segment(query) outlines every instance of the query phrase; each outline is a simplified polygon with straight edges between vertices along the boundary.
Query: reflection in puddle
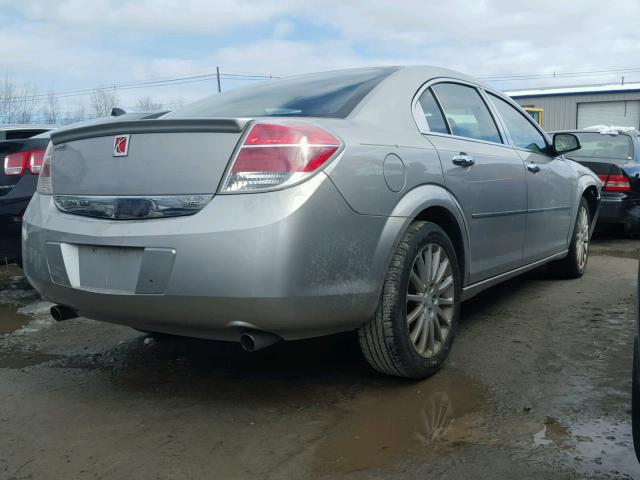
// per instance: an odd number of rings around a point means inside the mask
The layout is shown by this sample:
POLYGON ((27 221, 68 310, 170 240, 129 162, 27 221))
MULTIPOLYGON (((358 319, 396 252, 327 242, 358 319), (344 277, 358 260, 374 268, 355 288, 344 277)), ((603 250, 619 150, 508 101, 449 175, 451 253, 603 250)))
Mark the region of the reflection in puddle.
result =
POLYGON ((322 469, 350 471, 363 469, 381 465, 393 458, 405 454, 427 454, 439 446, 463 442, 471 442, 479 438, 483 429, 483 422, 480 413, 484 396, 480 388, 450 368, 423 382, 406 385, 394 385, 363 394, 349 405, 350 412, 328 436, 320 446, 317 453, 318 464, 322 469))
POLYGON ((583 465, 583 469, 590 471, 613 471, 628 475, 634 476, 638 474, 638 466, 633 451, 632 439, 630 422, 615 422, 604 419, 596 419, 585 422, 575 422, 566 426, 548 416, 542 429, 534 435, 533 440, 536 445, 558 447, 583 465))
POLYGON ((58 355, 39 353, 41 352, 20 352, 12 351, 0 357, 0 368, 14 369, 18 369, 37 365, 61 358, 62 357, 58 355))
POLYGON ((15 332, 25 326, 30 320, 27 316, 19 314, 16 311, 19 307, 15 305, 0 304, 0 334, 6 334, 15 332))
POLYGON ((534 434, 533 439, 535 445, 542 446, 553 444, 558 447, 565 448, 568 446, 571 435, 571 431, 566 427, 558 422, 554 417, 547 417, 541 430, 534 434))

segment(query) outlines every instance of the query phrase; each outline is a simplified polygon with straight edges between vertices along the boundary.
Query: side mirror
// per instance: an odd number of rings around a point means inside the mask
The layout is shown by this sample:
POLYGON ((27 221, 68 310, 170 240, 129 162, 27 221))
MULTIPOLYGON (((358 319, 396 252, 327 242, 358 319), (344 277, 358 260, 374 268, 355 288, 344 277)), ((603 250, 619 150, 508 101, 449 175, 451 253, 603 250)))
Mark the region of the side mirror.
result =
POLYGON ((576 135, 568 133, 558 133, 553 135, 553 147, 556 154, 561 155, 572 151, 579 150, 581 147, 580 140, 576 135))

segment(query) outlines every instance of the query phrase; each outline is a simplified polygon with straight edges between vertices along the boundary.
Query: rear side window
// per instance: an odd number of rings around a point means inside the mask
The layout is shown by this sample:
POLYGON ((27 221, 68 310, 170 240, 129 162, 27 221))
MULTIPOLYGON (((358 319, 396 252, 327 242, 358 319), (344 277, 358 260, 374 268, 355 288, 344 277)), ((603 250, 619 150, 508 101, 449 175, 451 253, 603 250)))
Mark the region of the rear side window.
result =
POLYGON ((392 67, 360 69, 307 75, 287 79, 267 81, 261 84, 211 96, 170 113, 163 118, 247 117, 322 117, 345 118, 371 90, 397 69, 392 67))
POLYGON ((486 141, 502 143, 498 129, 486 105, 478 92, 475 88, 458 84, 442 83, 432 87, 443 109, 453 135, 486 141))
POLYGON ((514 146, 536 152, 542 152, 546 150, 547 145, 544 137, 531 123, 523 114, 507 102, 499 97, 489 93, 494 104, 505 124, 513 142, 514 146))
POLYGON ((449 133, 447 126, 441 111, 430 89, 426 89, 419 99, 419 101, 421 106, 430 131, 440 133, 449 133))

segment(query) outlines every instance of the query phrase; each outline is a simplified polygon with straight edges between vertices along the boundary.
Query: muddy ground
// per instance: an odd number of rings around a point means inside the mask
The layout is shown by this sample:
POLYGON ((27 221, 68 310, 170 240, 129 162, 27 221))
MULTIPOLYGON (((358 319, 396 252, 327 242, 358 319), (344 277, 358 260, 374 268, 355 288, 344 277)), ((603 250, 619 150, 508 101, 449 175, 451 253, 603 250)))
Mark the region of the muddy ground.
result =
POLYGON ((509 479, 640 478, 640 468, 633 455, 630 425, 630 387, 636 275, 640 242, 604 236, 595 239, 586 276, 572 281, 551 280, 543 268, 497 287, 464 304, 461 329, 448 364, 439 374, 421 383, 385 377, 373 372, 363 361, 351 334, 280 345, 251 355, 234 345, 168 337, 153 339, 128 328, 81 319, 56 324, 47 315, 48 305, 35 295, 16 267, 0 267, 0 479, 246 479, 432 479, 509 479))

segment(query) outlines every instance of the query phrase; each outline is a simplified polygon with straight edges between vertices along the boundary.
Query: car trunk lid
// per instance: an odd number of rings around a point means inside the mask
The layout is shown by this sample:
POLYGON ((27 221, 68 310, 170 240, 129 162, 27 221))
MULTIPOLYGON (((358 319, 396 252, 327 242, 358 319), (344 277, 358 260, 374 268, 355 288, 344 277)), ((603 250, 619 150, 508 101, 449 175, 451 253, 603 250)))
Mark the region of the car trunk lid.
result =
POLYGON ((598 175, 603 184, 603 191, 618 192, 625 192, 631 190, 628 176, 626 174, 623 167, 625 162, 621 162, 617 159, 615 163, 605 161, 601 158, 582 157, 580 158, 571 158, 575 161, 588 168, 598 175))
POLYGON ((245 127, 249 120, 245 119, 146 119, 131 121, 117 121, 58 132, 51 135, 54 148, 51 173, 53 192, 56 196, 101 196, 126 197, 214 194, 245 127), (125 138, 125 145, 115 144, 125 138))

